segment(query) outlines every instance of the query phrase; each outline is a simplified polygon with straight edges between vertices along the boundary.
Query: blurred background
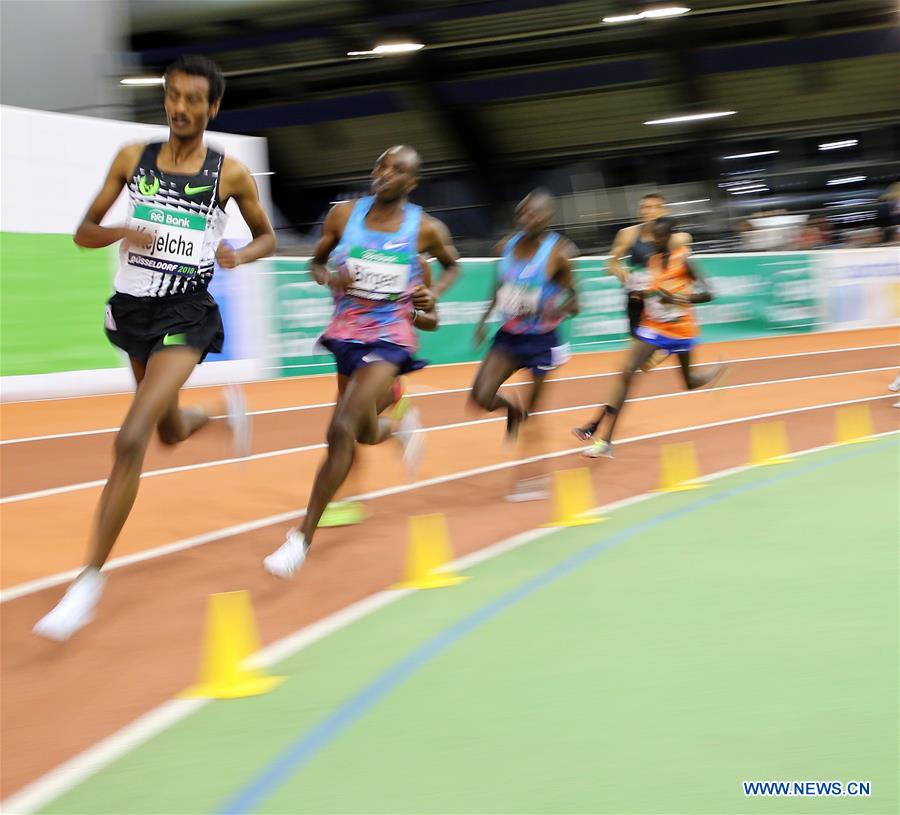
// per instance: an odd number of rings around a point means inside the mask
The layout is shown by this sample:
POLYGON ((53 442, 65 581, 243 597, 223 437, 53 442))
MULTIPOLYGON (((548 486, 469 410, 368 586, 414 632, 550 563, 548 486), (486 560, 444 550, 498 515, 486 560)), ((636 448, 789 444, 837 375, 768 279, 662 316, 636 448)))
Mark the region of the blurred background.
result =
MULTIPOLYGON (((315 343, 330 315, 331 302, 306 275, 307 261, 330 205, 367 191, 372 163, 390 144, 412 143, 424 157, 423 179, 412 198, 448 226, 467 270, 441 306, 442 333, 425 339, 423 349, 434 362, 472 361, 471 330, 489 299, 494 266, 483 260, 511 227, 513 207, 529 190, 542 185, 559 197, 555 227, 578 245, 583 311, 566 330, 576 352, 620 347, 628 339, 619 286, 603 261, 618 228, 636 222, 639 200, 649 192, 663 193, 681 229, 690 231, 705 274, 715 279, 720 301, 699 309, 708 340, 896 323, 898 313, 900 187, 900 9, 896 0, 484 0, 88 0, 2 0, 2 207, 0 363, 5 400, 131 388, 124 361, 103 336, 100 310, 110 291, 117 250, 81 251, 70 238, 120 145, 167 138, 160 80, 165 66, 184 53, 214 58, 228 78, 224 100, 206 140, 249 165, 278 234, 278 257, 215 276, 212 287, 228 327, 225 350, 196 372, 192 384, 330 372, 334 363, 315 343), (53 330, 34 335, 50 314, 53 330)), ((226 239, 238 245, 250 235, 232 203, 226 239)), ((127 213, 122 197, 106 223, 121 223, 127 213)))
POLYGON ((281 253, 308 252, 329 204, 365 190, 372 161, 385 146, 406 141, 421 150, 425 179, 415 199, 448 225, 464 255, 485 254, 509 225, 510 204, 539 184, 560 196, 559 227, 587 253, 607 252, 616 229, 633 221, 638 199, 647 191, 661 191, 701 251, 749 251, 871 245, 893 241, 898 220, 900 168, 900 11, 896 0, 693 0, 647 3, 640 0, 186 0, 2 0, 2 104, 148 123, 164 123, 159 85, 121 85, 123 79, 154 81, 167 63, 183 52, 205 54, 221 64, 228 81, 222 112, 211 129, 265 137, 281 253), (375 54, 376 46, 401 43, 425 46, 414 52, 375 54), (695 121, 647 124, 665 118, 714 113, 729 114, 695 121))

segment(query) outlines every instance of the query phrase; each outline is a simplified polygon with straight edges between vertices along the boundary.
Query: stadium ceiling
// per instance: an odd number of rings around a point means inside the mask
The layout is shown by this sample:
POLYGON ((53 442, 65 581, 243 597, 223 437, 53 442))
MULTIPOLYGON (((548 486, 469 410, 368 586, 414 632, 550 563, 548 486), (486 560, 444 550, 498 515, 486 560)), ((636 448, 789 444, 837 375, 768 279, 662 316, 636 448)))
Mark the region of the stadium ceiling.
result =
MULTIPOLYGON (((608 26, 601 18, 659 5, 636 0, 277 0, 182 0, 178 4, 130 0, 135 70, 152 74, 181 52, 204 53, 219 62, 229 79, 224 110, 216 128, 266 136, 281 168, 308 181, 347 178, 365 171, 371 162, 372 143, 411 141, 424 148, 430 168, 467 166, 490 180, 498 164, 564 155, 587 155, 695 139, 746 139, 787 132, 839 132, 850 122, 859 127, 898 120, 900 105, 892 89, 900 72, 900 31, 896 0, 684 0, 692 12, 677 18, 608 26), (713 108, 737 109, 740 114, 702 127, 645 128, 646 119, 713 108), (426 48, 408 56, 356 59, 346 54, 399 40, 422 42, 426 48)), ((158 88, 133 90, 138 117, 158 122, 160 111, 158 88)))

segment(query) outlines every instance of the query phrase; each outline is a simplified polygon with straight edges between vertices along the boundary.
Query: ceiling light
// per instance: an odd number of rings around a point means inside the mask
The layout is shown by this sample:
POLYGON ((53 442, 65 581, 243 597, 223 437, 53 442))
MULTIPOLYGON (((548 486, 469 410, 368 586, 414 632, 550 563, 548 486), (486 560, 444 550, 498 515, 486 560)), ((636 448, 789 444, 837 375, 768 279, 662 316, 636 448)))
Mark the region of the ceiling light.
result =
POLYGON ((730 187, 726 189, 726 192, 731 193, 738 193, 738 194, 749 191, 767 190, 769 186, 764 182, 757 182, 755 183, 747 184, 737 187, 730 187))
POLYGON ((608 16, 602 18, 602 22, 608 24, 617 24, 638 21, 643 19, 643 15, 639 13, 634 13, 632 14, 628 14, 608 16))
POLYGON ((722 182, 717 185, 721 188, 736 188, 750 186, 758 186, 766 183, 763 177, 758 178, 749 178, 722 182))
POLYGON ((861 182, 866 180, 868 176, 862 175, 854 176, 832 179, 827 181, 827 185, 831 186, 847 184, 861 182))
POLYGON ((152 86, 164 84, 164 77, 127 77, 120 80, 120 85, 133 86, 152 86))
POLYGON ((723 111, 683 115, 646 121, 643 123, 646 125, 654 125, 673 124, 710 119, 735 115, 738 111, 723 111))
POLYGON ((769 188, 765 187, 759 188, 752 188, 737 190, 730 190, 729 193, 736 195, 741 195, 757 193, 762 192, 769 192, 769 188))
POLYGON ((415 52, 420 50, 425 47, 423 43, 407 42, 402 42, 398 43, 390 43, 380 44, 368 51, 354 51, 348 52, 348 56, 375 56, 392 55, 415 52))
POLYGON ((394 54, 415 52, 425 47, 423 43, 407 42, 396 43, 382 44, 378 45, 373 49, 376 54, 394 54))
POLYGON ((827 208, 857 206, 872 203, 874 203, 876 199, 868 198, 853 198, 842 201, 827 202, 823 205, 827 208))
POLYGON ((857 139, 847 139, 843 140, 823 143, 818 145, 818 150, 823 151, 841 149, 857 146, 859 142, 857 139))
POLYGON ((648 19, 659 19, 678 16, 688 13, 690 8, 682 6, 666 6, 646 10, 641 13, 641 17, 648 19))
POLYGON ((691 9, 684 6, 664 6, 650 9, 640 12, 636 12, 618 15, 611 15, 602 18, 602 22, 608 24, 616 24, 632 22, 648 19, 661 19, 673 17, 688 13, 691 9))
POLYGON ((264 171, 262 172, 255 172, 249 174, 252 176, 271 176, 275 174, 275 171, 264 171))
POLYGON ((765 156, 777 154, 781 151, 778 150, 766 150, 762 151, 758 151, 724 156, 721 159, 726 160, 742 159, 765 156))
POLYGON ((707 198, 698 199, 676 202, 671 202, 670 206, 688 205, 709 202, 711 200, 707 198))

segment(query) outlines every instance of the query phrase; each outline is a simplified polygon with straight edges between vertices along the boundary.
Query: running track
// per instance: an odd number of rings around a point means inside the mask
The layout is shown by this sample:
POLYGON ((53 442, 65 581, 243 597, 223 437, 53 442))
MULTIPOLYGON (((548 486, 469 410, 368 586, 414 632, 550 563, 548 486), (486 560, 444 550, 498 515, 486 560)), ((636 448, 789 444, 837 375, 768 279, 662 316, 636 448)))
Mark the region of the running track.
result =
MULTIPOLYGON (((705 472, 746 463, 749 423, 769 415, 784 421, 796 450, 832 442, 835 405, 861 401, 871 406, 876 432, 897 427, 896 396, 885 392, 898 364, 897 330, 890 328, 726 343, 702 348, 700 361, 739 360, 719 388, 683 395, 675 369, 665 368, 641 378, 618 429, 623 442, 614 461, 589 462, 565 453, 580 446, 568 433, 611 388, 622 352, 580 355, 563 368, 547 391, 542 418, 532 421, 517 450, 502 449, 503 419, 468 414, 465 392, 474 372, 471 364, 432 368, 408 379, 426 426, 428 451, 418 481, 410 483, 390 446, 362 452, 352 491, 378 495, 368 503, 371 519, 362 527, 320 532, 312 558, 293 585, 278 583, 261 572, 260 558, 274 547, 303 505, 317 464, 334 393, 331 376, 255 383, 247 388, 249 407, 256 413, 253 452, 247 460, 233 460, 226 433, 215 423, 178 449, 152 445, 137 505, 115 552, 121 570, 113 574, 96 622, 63 648, 31 637, 30 626, 61 595, 62 583, 81 560, 94 507, 109 466, 113 432, 128 406, 129 395, 6 404, 0 408, 0 494, 3 534, 0 546, 0 584, 3 590, 2 798, 191 684, 196 670, 205 598, 211 592, 250 588, 264 642, 270 642, 390 584, 402 571, 406 518, 413 513, 445 512, 458 554, 474 550, 547 521, 548 503, 509 505, 501 499, 514 479, 542 468, 590 466, 599 503, 608 503, 655 487, 661 443, 694 440, 705 472), (518 462, 529 455, 548 457, 527 466, 518 462)), ((215 390, 188 391, 185 404, 217 399, 215 390)))

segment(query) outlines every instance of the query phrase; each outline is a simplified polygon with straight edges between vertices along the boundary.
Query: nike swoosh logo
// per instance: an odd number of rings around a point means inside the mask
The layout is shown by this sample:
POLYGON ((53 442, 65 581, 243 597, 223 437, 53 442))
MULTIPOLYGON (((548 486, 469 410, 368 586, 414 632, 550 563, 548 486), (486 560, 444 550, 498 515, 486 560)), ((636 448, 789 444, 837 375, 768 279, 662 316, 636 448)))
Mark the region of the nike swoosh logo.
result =
POLYGON ((386 250, 399 249, 405 247, 408 243, 405 241, 388 241, 383 244, 383 249, 386 250))
POLYGON ((184 192, 188 195, 192 195, 212 189, 214 185, 200 186, 194 187, 187 183, 184 188, 184 192))
POLYGON ((172 335, 166 334, 163 339, 163 346, 182 345, 186 345, 186 335, 182 333, 172 335))

